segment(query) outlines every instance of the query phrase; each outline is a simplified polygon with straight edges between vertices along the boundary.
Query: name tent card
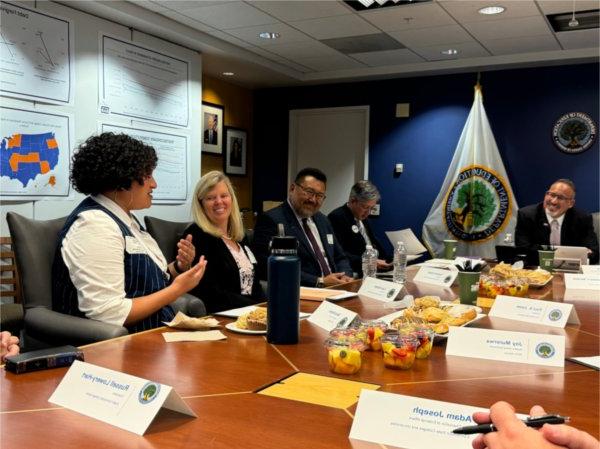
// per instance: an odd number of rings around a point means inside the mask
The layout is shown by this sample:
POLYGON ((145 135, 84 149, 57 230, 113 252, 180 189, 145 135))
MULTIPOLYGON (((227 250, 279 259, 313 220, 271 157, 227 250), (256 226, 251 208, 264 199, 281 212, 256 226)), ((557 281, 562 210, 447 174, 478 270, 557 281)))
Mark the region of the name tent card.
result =
POLYGON ((448 339, 446 349, 446 356, 450 355, 518 363, 564 367, 565 351, 565 336, 541 334, 461 327, 453 327, 449 329, 448 339))
POLYGON ((197 416, 186 404, 173 388, 169 386, 76 360, 66 374, 48 401, 50 402, 142 436, 161 408, 165 408, 195 417, 197 416))
POLYGON ((445 287, 449 287, 452 285, 458 274, 458 270, 448 270, 425 265, 421 267, 415 276, 412 282, 417 282, 439 286, 445 287))
POLYGON ((487 411, 486 409, 459 404, 444 402, 397 394, 362 389, 349 437, 353 439, 373 442, 379 444, 412 449, 429 449, 433 448, 454 449, 472 449, 471 442, 476 435, 460 435, 451 433, 453 429, 477 424, 472 420, 472 414, 476 411, 487 411))
POLYGON ((565 285, 566 289, 589 290, 595 290, 600 291, 600 275, 576 274, 569 273, 565 273, 564 277, 565 281, 565 285))
POLYGON ((360 288, 357 294, 384 302, 392 302, 400 292, 403 286, 404 285, 371 277, 364 279, 360 288))
POLYGON ((502 295, 498 295, 489 313, 489 317, 498 317, 531 323, 540 324, 555 327, 564 328, 566 324, 581 324, 575 309, 572 304, 520 298, 502 295))
POLYGON ((347 327, 354 319, 358 314, 328 301, 323 301, 317 309, 312 314, 307 321, 320 327, 328 332, 337 327, 347 327))
POLYGON ((600 276, 600 265, 583 265, 582 264, 581 269, 584 275, 593 275, 600 276))

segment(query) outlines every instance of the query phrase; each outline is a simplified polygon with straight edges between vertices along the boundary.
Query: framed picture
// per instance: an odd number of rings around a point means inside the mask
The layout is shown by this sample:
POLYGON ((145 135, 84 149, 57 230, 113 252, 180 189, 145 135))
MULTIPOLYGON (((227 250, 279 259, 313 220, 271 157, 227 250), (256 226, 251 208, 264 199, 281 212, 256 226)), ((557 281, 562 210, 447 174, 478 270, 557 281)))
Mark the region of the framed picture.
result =
POLYGON ((242 176, 247 174, 246 166, 247 156, 247 131, 238 128, 227 127, 225 137, 225 146, 224 169, 225 173, 231 175, 238 175, 242 176))
POLYGON ((214 154, 222 154, 223 142, 223 132, 224 128, 223 124, 224 110, 223 106, 206 102, 202 102, 202 123, 203 141, 202 152, 214 154))

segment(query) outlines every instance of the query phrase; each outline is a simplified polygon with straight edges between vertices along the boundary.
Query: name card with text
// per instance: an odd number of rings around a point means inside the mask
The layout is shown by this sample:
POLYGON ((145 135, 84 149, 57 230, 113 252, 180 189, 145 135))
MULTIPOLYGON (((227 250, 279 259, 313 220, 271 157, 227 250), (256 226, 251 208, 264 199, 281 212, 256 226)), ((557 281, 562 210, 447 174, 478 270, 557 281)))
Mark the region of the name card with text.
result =
POLYGON ((566 289, 585 290, 595 290, 600 291, 600 275, 594 275, 565 273, 564 277, 565 281, 565 285, 566 289))
POLYGON ((563 367, 565 355, 565 336, 505 331, 460 327, 450 327, 445 355, 450 355, 518 363, 563 367))
POLYGON ((362 389, 349 437, 349 438, 402 448, 421 449, 441 448, 446 449, 471 449, 471 442, 476 435, 460 435, 451 433, 453 429, 476 424, 472 419, 472 414, 476 411, 488 411, 482 408, 384 392, 362 389))
POLYGON ((332 303, 328 301, 323 301, 317 309, 312 314, 307 321, 318 326, 327 331, 330 331, 337 327, 347 327, 354 319, 358 315, 356 313, 332 303))
POLYGON ((498 317, 531 323, 541 324, 554 327, 564 328, 566 324, 581 324, 573 305, 564 303, 520 298, 502 295, 498 295, 489 313, 489 317, 498 317))
POLYGON ((393 301, 400 292, 403 286, 404 285, 371 277, 367 277, 363 282, 358 292, 358 294, 374 299, 385 302, 393 301))
POLYGON ((584 275, 593 275, 600 276, 600 265, 583 265, 582 264, 581 269, 584 275))
POLYGON ((427 266, 422 266, 414 277, 413 282, 417 282, 445 287, 449 287, 452 285, 458 274, 458 270, 448 270, 427 266))
POLYGON ((195 417, 197 416, 186 404, 173 388, 169 386, 80 361, 75 361, 49 399, 50 402, 142 436, 161 408, 165 408, 195 417))

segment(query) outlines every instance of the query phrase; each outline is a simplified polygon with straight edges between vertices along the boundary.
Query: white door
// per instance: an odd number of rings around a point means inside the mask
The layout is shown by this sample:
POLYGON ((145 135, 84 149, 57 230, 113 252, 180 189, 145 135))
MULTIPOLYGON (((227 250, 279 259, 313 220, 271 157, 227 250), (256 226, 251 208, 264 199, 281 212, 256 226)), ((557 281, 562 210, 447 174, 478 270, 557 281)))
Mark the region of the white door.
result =
POLYGON ((297 172, 304 167, 314 167, 323 171, 327 176, 327 197, 321 209, 326 214, 347 202, 350 189, 356 181, 368 178, 368 148, 369 106, 355 106, 351 107, 290 110, 288 186, 292 183, 297 172))

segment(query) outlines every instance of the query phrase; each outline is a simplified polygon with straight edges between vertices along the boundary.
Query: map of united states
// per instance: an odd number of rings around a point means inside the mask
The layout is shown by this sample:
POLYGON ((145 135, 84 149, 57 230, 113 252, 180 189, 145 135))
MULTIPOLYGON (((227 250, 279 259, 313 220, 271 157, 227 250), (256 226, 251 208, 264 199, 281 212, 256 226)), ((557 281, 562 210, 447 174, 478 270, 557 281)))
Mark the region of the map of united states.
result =
MULTIPOLYGON (((14 134, 10 137, 5 137, 0 144, 0 175, 15 179, 21 182, 24 188, 32 180, 41 174, 45 174, 55 168, 59 160, 59 147, 53 132, 40 134, 14 134)), ((48 182, 51 186, 55 184, 55 177, 51 176, 48 182)))

